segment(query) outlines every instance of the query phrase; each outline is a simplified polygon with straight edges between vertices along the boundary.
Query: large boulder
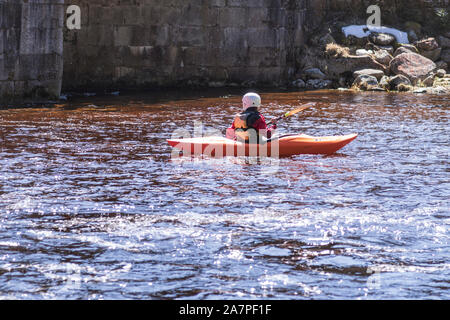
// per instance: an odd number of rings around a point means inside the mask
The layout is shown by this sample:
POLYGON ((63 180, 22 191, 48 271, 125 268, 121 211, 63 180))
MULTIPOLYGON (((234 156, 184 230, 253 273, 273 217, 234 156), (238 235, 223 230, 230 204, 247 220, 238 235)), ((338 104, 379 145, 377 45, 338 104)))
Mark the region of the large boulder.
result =
POLYGON ((417 81, 422 80, 429 76, 436 68, 436 64, 434 62, 427 58, 415 53, 410 52, 408 53, 403 53, 397 56, 392 60, 390 64, 390 68, 391 72, 397 75, 403 75, 409 78, 409 79, 414 85, 417 81))
POLYGON ((386 46, 393 44, 396 40, 396 39, 393 35, 384 33, 371 33, 369 36, 369 40, 373 43, 377 45, 386 46))
POLYGON ((361 69, 363 70, 358 70, 353 73, 353 76, 356 78, 361 75, 369 75, 374 77, 378 80, 379 80, 384 76, 384 72, 380 70, 372 69, 361 69))

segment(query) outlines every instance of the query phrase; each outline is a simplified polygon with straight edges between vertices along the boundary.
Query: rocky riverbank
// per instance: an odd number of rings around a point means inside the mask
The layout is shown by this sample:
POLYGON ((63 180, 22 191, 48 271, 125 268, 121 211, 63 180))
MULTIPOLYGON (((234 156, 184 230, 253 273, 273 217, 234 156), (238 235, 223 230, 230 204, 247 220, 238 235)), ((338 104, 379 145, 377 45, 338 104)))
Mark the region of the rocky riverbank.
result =
MULTIPOLYGON (((303 89, 323 89, 330 88, 349 89, 365 91, 409 91, 417 93, 450 93, 450 75, 448 71, 450 63, 450 32, 445 32, 432 38, 421 32, 421 27, 418 23, 407 22, 403 31, 391 28, 380 28, 391 32, 370 32, 369 28, 365 30, 367 36, 356 36, 347 30, 359 30, 359 26, 350 26, 334 32, 330 30, 314 37, 300 59, 300 63, 304 66, 301 72, 296 75, 296 80, 290 83, 292 87, 303 89), (399 42, 399 34, 407 35, 408 43, 399 42)), ((405 37, 400 39, 404 41, 405 37)))

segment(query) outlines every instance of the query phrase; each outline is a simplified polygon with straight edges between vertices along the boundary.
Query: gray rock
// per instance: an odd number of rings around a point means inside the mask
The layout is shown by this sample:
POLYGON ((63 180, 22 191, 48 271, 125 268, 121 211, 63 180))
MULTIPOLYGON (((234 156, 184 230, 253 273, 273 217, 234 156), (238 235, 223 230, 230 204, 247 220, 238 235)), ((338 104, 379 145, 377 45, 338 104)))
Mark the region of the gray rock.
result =
POLYGON ((389 86, 391 90, 398 90, 398 87, 401 85, 410 86, 411 84, 411 82, 406 76, 402 75, 397 75, 395 76, 390 78, 389 81, 389 86))
POLYGON ((391 34, 379 33, 371 33, 369 36, 369 40, 375 44, 378 45, 386 46, 391 44, 395 42, 396 38, 392 35, 391 34))
POLYGON ((311 89, 323 89, 330 88, 332 84, 332 81, 330 80, 312 79, 311 79, 306 82, 306 88, 311 89))
POLYGON ((305 76, 309 79, 325 79, 326 77, 326 76, 320 69, 316 68, 311 68, 304 71, 305 76))
POLYGON ((384 72, 380 70, 372 69, 361 69, 363 70, 358 70, 353 73, 354 78, 356 78, 361 75, 365 75, 374 76, 377 80, 377 81, 381 79, 384 75, 384 72))
POLYGON ((440 48, 435 48, 437 49, 429 50, 421 50, 420 53, 423 56, 433 61, 437 61, 440 57, 442 49, 440 48))
POLYGON ((292 86, 298 88, 304 88, 306 87, 306 83, 302 79, 298 79, 292 82, 292 86))
POLYGON ((450 48, 450 38, 445 37, 443 36, 439 36, 437 40, 438 40, 438 42, 442 48, 450 48))
POLYGON ((392 46, 378 46, 380 49, 385 50, 390 54, 392 55, 394 52, 394 47, 392 46))
POLYGON ((394 53, 394 57, 395 57, 401 54, 409 52, 413 52, 410 48, 406 47, 399 47, 399 49, 398 47, 394 53))
POLYGON ((439 47, 439 46, 435 38, 432 37, 418 41, 415 43, 417 48, 420 50, 429 51, 433 50, 439 47))
POLYGON ((362 74, 357 76, 353 83, 353 86, 363 90, 366 90, 372 86, 378 86, 378 81, 376 77, 369 75, 362 74))
POLYGON ((399 44, 398 48, 399 47, 401 47, 409 49, 410 51, 415 53, 419 53, 419 51, 414 45, 410 44, 399 44))
POLYGON ((371 50, 361 49, 357 49, 355 53, 357 56, 361 56, 373 54, 373 51, 371 50))
POLYGON ((389 84, 390 78, 388 76, 384 75, 379 82, 380 87, 387 89, 390 89, 390 85, 389 84))
POLYGON ((338 80, 341 75, 345 73, 351 73, 351 74, 355 71, 363 69, 378 69, 383 71, 388 72, 389 68, 379 63, 375 59, 368 55, 364 56, 358 56, 349 56, 337 58, 333 58, 327 59, 327 75, 333 79, 338 80))
POLYGON ((380 63, 387 66, 393 58, 392 55, 389 54, 388 51, 384 50, 379 50, 375 52, 374 57, 375 60, 380 63))
POLYGON ((443 69, 438 69, 436 72, 436 76, 440 78, 442 78, 446 76, 446 71, 443 69))

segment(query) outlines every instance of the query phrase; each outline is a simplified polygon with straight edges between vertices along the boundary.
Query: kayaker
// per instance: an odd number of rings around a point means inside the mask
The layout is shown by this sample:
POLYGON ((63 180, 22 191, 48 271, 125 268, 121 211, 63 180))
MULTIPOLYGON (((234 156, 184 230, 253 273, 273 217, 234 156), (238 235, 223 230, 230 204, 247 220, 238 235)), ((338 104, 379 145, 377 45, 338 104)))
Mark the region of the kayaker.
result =
POLYGON ((269 139, 271 138, 272 134, 277 127, 276 122, 268 128, 265 120, 258 110, 261 104, 261 97, 255 93, 252 92, 245 94, 242 100, 243 106, 243 112, 236 115, 231 127, 227 129, 226 138, 242 141, 249 143, 259 143, 261 135, 269 139))

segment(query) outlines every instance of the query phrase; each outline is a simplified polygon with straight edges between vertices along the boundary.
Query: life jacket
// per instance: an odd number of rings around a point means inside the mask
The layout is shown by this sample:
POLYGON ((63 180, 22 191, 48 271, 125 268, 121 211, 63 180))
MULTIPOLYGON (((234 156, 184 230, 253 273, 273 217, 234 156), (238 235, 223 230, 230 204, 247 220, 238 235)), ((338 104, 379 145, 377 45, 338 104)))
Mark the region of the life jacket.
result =
POLYGON ((238 140, 245 142, 259 143, 259 136, 256 130, 253 125, 261 116, 259 112, 254 108, 249 108, 242 113, 236 115, 234 120, 235 134, 238 140))

